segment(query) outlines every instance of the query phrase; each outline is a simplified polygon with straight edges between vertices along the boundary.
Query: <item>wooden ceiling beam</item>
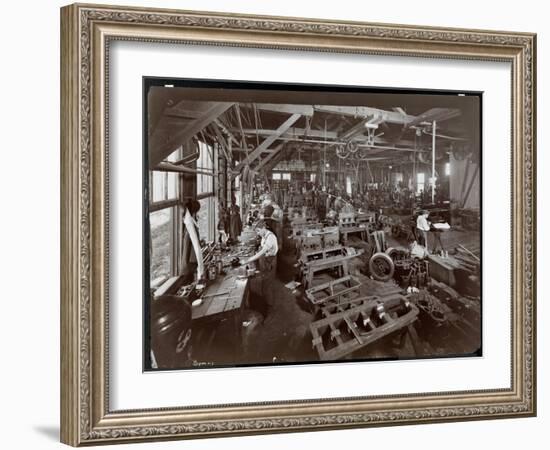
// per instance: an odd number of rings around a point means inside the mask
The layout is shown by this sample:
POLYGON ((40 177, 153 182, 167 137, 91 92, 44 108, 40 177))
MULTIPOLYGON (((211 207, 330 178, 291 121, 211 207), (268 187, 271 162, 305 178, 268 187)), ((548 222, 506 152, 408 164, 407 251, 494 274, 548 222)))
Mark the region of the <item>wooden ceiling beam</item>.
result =
POLYGON ((283 158, 285 154, 285 151, 279 151, 264 165, 263 170, 266 173, 272 170, 283 158))
POLYGON ((274 157, 283 149, 284 145, 285 144, 280 144, 272 150, 270 154, 261 160, 255 168, 255 170, 259 170, 274 157))
MULTIPOLYGON (((325 132, 320 130, 314 130, 312 129, 308 130, 305 128, 292 127, 280 137, 293 137, 300 138, 306 136, 310 137, 314 137, 334 139, 338 137, 336 132, 330 131, 325 132)), ((262 129, 255 129, 250 128, 246 129, 243 129, 243 132, 248 135, 254 135, 269 136, 275 134, 278 130, 262 129)), ((240 130, 232 129, 231 132, 240 132, 240 130)))
POLYGON ((380 117, 383 122, 401 124, 405 125, 417 117, 409 115, 404 115, 398 112, 382 110, 380 109, 368 107, 342 106, 320 105, 313 105, 314 111, 330 114, 337 114, 359 118, 369 118, 373 116, 380 117))
POLYGON ((459 109, 439 108, 433 108, 421 114, 406 124, 408 128, 422 124, 423 122, 442 121, 450 119, 460 115, 461 113, 459 109))
POLYGON ((179 147, 182 143, 190 139, 202 130, 208 125, 222 114, 234 104, 232 103, 215 103, 209 108, 197 119, 188 123, 187 125, 177 132, 173 134, 167 142, 157 147, 152 146, 149 150, 149 164, 152 169, 179 147))
POLYGON ((363 119, 357 124, 353 126, 340 135, 339 138, 343 140, 349 140, 356 136, 364 133, 366 129, 365 126, 369 119, 363 119))
POLYGON ((313 106, 309 105, 303 105, 281 104, 277 104, 257 103, 255 105, 258 110, 283 113, 290 114, 299 114, 303 116, 312 116, 314 112, 313 106))
POLYGON ((266 138, 263 142, 246 157, 234 168, 234 173, 239 173, 242 168, 246 165, 252 162, 261 155, 261 153, 265 150, 283 134, 301 117, 301 114, 293 114, 284 122, 279 126, 275 133, 266 138))

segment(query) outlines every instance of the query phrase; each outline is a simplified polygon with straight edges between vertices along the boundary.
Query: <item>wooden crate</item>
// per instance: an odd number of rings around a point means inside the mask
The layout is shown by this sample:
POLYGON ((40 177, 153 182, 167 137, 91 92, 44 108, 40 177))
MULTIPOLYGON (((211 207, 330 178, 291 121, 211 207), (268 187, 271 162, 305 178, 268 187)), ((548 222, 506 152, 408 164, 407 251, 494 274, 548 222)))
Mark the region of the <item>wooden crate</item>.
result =
POLYGON ((418 308, 402 295, 395 295, 381 299, 368 301, 357 306, 339 311, 337 306, 334 314, 310 324, 313 346, 317 351, 321 360, 325 361, 342 359, 390 334, 403 329, 415 321, 419 312, 418 308))
POLYGON ((359 296, 361 284, 358 279, 351 275, 349 275, 312 287, 306 290, 306 297, 311 304, 316 305, 331 301, 337 304, 359 296))

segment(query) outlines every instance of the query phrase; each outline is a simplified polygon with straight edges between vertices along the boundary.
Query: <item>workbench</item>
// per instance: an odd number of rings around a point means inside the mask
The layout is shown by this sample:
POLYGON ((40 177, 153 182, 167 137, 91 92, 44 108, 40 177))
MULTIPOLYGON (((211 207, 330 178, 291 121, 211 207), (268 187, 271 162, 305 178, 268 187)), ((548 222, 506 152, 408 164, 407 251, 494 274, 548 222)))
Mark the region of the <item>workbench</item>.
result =
POLYGON ((192 320, 217 319, 220 314, 223 315, 241 310, 245 305, 248 283, 248 279, 238 277, 232 274, 222 275, 209 283, 201 296, 202 302, 199 306, 194 306, 192 312, 192 320))
POLYGON ((341 240, 343 245, 347 245, 348 241, 348 236, 354 234, 358 234, 361 240, 366 241, 368 234, 368 227, 365 223, 361 225, 347 226, 340 226, 339 229, 341 240))
POLYGON ((193 326, 197 326, 201 327, 206 324, 209 329, 211 325, 216 326, 222 321, 230 321, 232 330, 234 337, 236 347, 240 346, 242 342, 242 337, 241 333, 242 329, 243 313, 248 304, 249 292, 247 278, 238 276, 234 273, 230 273, 225 275, 220 275, 217 279, 210 281, 200 297, 202 301, 198 306, 192 306, 192 316, 193 326))
POLYGON ((428 257, 430 264, 429 268, 430 276, 436 280, 454 288, 457 282, 455 271, 462 268, 459 262, 454 257, 450 256, 444 258, 434 254, 430 254, 428 257))

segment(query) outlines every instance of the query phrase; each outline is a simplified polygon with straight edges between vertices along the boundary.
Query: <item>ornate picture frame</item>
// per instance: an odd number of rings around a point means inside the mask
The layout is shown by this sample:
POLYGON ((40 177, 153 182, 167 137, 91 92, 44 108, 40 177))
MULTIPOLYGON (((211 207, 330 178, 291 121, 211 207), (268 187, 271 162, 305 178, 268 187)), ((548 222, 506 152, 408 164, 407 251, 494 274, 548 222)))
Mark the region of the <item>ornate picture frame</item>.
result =
POLYGON ((61 9, 61 441, 74 446, 168 439, 176 439, 392 425, 534 416, 536 412, 536 239, 536 35, 528 33, 436 28, 291 18, 75 4, 61 9), (268 402, 192 407, 114 411, 109 407, 109 269, 108 209, 109 163, 108 139, 109 45, 116 40, 196 44, 263 49, 305 50, 323 52, 507 62, 511 64, 512 132, 512 184, 512 215, 511 384, 509 388, 364 397, 268 402))

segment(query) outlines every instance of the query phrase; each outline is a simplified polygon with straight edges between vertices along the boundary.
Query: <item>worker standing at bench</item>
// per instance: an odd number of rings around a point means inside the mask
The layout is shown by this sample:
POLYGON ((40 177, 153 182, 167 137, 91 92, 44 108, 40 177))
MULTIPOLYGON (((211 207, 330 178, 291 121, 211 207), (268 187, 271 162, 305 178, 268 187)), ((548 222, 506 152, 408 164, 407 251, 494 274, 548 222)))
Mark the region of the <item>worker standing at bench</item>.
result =
POLYGON ((276 277, 277 255, 279 249, 278 245, 277 238, 273 232, 267 229, 266 224, 264 220, 260 220, 255 226, 255 230, 261 238, 260 248, 256 254, 249 258, 241 261, 241 265, 247 265, 257 260, 260 272, 262 301, 266 303, 266 312, 264 317, 264 321, 269 313, 269 310, 273 307, 272 284, 276 277))
POLYGON ((417 239, 419 244, 424 246, 428 251, 428 233, 430 230, 430 225, 428 221, 429 212, 423 209, 417 217, 417 226, 416 224, 417 232, 417 239))
POLYGON ((275 234, 279 248, 282 248, 283 242, 283 212, 279 206, 275 203, 274 203, 270 194, 266 194, 264 201, 262 203, 262 217, 266 223, 267 229, 271 231, 275 234))

